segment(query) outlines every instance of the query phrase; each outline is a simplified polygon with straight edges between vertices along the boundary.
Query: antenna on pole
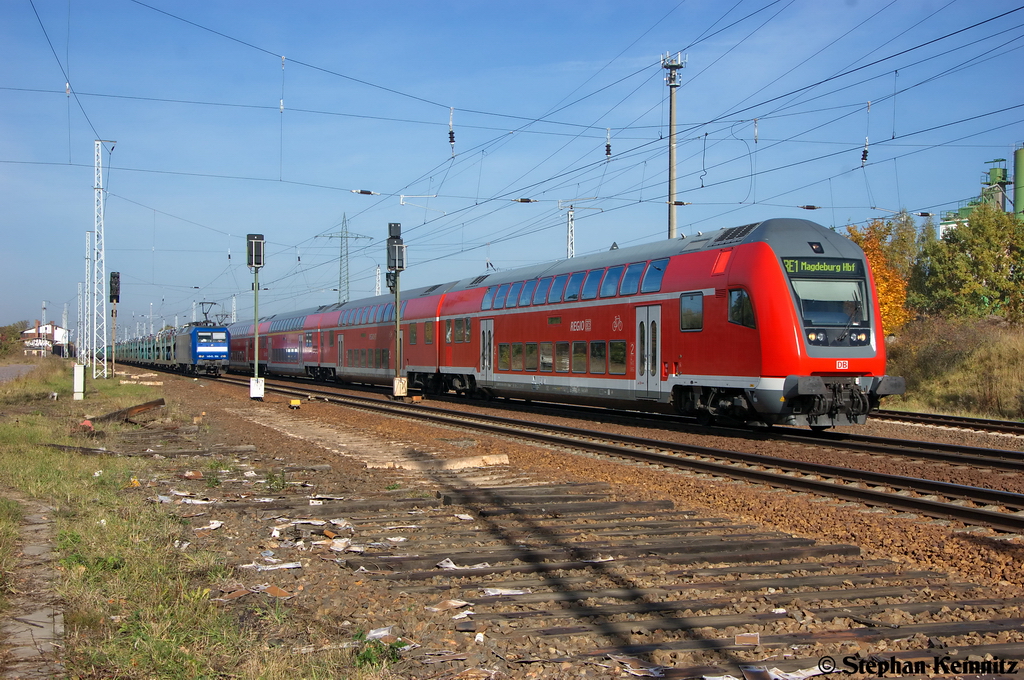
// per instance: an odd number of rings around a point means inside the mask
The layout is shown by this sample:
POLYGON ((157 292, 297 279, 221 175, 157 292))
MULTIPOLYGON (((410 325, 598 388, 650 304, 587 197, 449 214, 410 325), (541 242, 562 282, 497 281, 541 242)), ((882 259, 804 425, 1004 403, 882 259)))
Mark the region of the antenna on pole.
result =
POLYGON ((662 58, 662 67, 668 71, 665 79, 670 91, 669 120, 669 166, 668 199, 669 210, 668 219, 668 238, 673 239, 677 238, 676 206, 676 91, 679 86, 677 71, 685 67, 686 59, 682 57, 680 52, 673 57, 666 53, 662 58))
POLYGON ((338 304, 348 302, 349 296, 349 239, 372 238, 367 236, 350 233, 348 230, 347 215, 343 214, 342 227, 342 231, 333 233, 316 235, 316 237, 333 238, 340 238, 339 274, 338 291, 338 304))

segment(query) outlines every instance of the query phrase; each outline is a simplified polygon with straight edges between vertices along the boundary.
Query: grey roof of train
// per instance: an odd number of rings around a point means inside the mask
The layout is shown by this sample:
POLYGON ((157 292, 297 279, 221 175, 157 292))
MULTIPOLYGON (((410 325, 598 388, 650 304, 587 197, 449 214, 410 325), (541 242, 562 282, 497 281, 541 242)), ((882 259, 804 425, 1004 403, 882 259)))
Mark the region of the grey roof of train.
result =
MULTIPOLYGON (((426 295, 444 293, 581 271, 617 264, 651 260, 683 253, 714 249, 755 241, 766 241, 778 252, 797 255, 850 258, 862 257, 860 249, 847 238, 836 232, 809 220, 785 218, 774 218, 759 222, 702 233, 679 239, 661 241, 622 248, 536 265, 480 275, 446 283, 401 290, 403 301, 426 295), (809 233, 816 233, 814 240, 822 244, 824 253, 814 253, 809 246, 809 233)), ((362 306, 392 302, 395 296, 389 293, 382 295, 263 317, 261 321, 293 318, 362 306)))

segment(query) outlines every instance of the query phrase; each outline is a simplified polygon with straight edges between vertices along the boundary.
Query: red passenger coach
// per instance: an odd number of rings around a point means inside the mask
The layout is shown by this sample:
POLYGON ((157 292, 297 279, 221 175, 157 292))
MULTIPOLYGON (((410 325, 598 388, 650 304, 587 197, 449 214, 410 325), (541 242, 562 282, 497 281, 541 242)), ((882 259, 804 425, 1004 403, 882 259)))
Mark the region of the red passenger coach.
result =
MULTIPOLYGON (((749 423, 808 425, 815 428, 861 423, 884 395, 903 393, 903 379, 885 375, 884 338, 869 265, 859 247, 832 231, 806 220, 774 219, 684 239, 659 242, 403 292, 400 372, 426 392, 510 397, 681 412, 709 421, 718 418, 749 423)), ((261 319, 261 373, 311 376, 315 378, 386 384, 394 377, 395 313, 392 296, 377 297, 261 319)), ((232 325, 232 369, 252 371, 252 323, 232 325)))

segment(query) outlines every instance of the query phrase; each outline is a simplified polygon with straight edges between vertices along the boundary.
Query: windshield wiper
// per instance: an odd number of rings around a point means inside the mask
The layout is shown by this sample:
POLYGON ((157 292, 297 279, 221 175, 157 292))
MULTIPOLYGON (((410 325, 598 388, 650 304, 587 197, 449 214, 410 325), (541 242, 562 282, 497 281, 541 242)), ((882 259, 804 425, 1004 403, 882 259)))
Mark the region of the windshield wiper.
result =
POLYGON ((837 339, 837 341, 843 341, 847 336, 854 321, 860 310, 861 304, 859 300, 853 299, 854 307, 849 315, 849 319, 843 331, 837 339))

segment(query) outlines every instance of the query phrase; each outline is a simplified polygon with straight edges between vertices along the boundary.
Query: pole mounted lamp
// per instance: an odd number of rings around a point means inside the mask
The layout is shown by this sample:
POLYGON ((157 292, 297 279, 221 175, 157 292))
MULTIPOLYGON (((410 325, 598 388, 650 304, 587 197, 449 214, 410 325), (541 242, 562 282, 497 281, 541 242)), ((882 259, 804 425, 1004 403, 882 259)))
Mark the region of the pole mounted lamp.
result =
POLYGON ((258 272, 264 265, 264 248, 265 242, 262 234, 247 234, 247 266, 253 271, 254 277, 253 289, 254 295, 253 360, 253 377, 250 382, 250 399, 262 401, 264 396, 264 379, 259 377, 259 319, 258 308, 259 286, 258 272))

